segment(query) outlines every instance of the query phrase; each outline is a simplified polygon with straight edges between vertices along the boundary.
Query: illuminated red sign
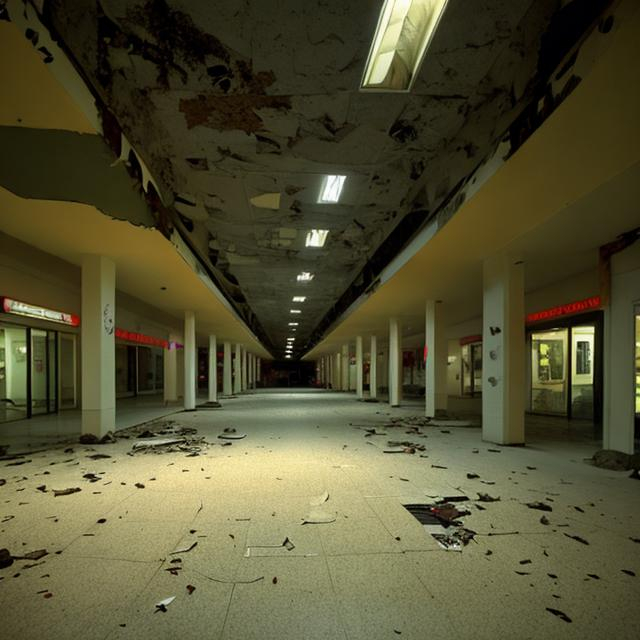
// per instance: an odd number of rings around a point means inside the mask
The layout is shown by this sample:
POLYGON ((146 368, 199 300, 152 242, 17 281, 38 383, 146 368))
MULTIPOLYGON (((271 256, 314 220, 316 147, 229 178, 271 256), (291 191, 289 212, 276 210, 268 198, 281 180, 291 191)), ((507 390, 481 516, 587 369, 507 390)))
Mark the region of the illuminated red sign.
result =
POLYGON ((33 305, 7 297, 0 297, 2 310, 6 313, 49 321, 63 324, 71 326, 79 326, 80 322, 80 318, 76 315, 33 305))
POLYGON ((169 348, 169 341, 139 333, 129 331, 119 328, 115 328, 115 337, 119 339, 146 345, 164 348, 169 348))
POLYGON ((529 314, 526 317, 526 322, 529 323, 552 319, 557 317, 599 308, 601 303, 601 296, 594 296, 589 298, 529 314))

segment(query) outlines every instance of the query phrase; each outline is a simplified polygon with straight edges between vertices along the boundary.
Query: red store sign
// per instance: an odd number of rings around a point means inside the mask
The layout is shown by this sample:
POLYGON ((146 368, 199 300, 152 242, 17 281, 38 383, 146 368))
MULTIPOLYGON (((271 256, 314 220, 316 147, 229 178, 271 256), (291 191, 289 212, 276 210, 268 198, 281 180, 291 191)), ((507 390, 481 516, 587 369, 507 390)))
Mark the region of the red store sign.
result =
POLYGON ((8 297, 0 297, 2 311, 6 313, 58 323, 76 327, 80 325, 80 318, 76 315, 60 311, 37 306, 8 297))
POLYGON ((165 348, 169 348, 169 342, 164 339, 157 338, 143 334, 128 331, 120 328, 115 328, 115 337, 119 339, 140 344, 165 348))
POLYGON ((529 314, 526 317, 526 322, 531 323, 586 311, 599 308, 601 303, 601 296, 594 296, 583 300, 574 302, 529 314))

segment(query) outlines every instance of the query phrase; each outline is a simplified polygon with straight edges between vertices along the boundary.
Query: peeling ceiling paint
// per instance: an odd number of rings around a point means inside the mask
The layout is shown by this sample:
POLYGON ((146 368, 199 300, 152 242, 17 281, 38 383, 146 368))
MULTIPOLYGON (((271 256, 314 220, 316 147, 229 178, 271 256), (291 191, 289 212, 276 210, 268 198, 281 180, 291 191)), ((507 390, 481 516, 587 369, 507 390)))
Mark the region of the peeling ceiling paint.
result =
POLYGON ((450 201, 465 178, 493 153, 511 125, 540 94, 553 70, 608 3, 583 0, 477 0, 471 14, 467 0, 451 0, 411 94, 359 93, 360 80, 380 8, 379 1, 323 2, 228 0, 204 3, 193 0, 100 0, 88 6, 81 0, 45 1, 43 19, 60 40, 150 170, 175 224, 218 277, 228 295, 262 326, 267 347, 282 356, 292 295, 305 295, 296 340, 296 356, 350 300, 350 286, 367 286, 422 222, 450 201), (348 176, 338 204, 318 204, 321 181, 326 174, 348 176), (323 248, 305 248, 305 235, 310 229, 330 230, 323 248), (315 274, 311 282, 299 284, 295 276, 303 270, 315 274))

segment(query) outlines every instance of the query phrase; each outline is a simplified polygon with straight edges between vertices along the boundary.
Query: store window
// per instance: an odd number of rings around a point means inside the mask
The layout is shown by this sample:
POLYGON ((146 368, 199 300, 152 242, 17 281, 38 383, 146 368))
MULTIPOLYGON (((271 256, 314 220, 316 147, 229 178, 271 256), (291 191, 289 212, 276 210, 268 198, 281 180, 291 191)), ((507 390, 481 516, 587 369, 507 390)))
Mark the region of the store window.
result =
POLYGON ((27 343, 27 329, 22 327, 12 327, 0 325, 0 422, 16 420, 27 417, 27 358, 28 354, 27 343))
POLYGON ((461 346, 462 387, 462 396, 473 396, 482 392, 482 342, 473 342, 461 346))
POLYGON ((595 356, 596 325, 584 323, 573 326, 556 328, 531 334, 531 381, 530 410, 537 413, 551 414, 589 420, 594 420, 595 356))

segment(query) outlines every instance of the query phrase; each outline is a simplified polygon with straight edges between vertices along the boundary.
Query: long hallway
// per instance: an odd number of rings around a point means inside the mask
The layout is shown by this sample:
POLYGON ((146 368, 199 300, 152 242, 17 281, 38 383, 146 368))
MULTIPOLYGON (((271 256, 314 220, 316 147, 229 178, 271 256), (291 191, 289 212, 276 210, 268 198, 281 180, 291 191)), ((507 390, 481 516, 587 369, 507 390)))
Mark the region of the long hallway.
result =
POLYGON ((125 430, 113 445, 68 445, 1 464, 0 536, 14 557, 45 549, 0 571, 0 601, 3 635, 14 638, 223 638, 227 639, 442 638, 634 638, 638 627, 631 619, 640 596, 638 544, 640 533, 636 484, 626 472, 605 471, 584 462, 596 449, 587 443, 534 439, 524 447, 503 447, 481 442, 480 429, 425 422, 418 404, 392 409, 383 404, 357 402, 352 395, 316 390, 272 390, 223 401, 223 409, 179 413, 137 429, 171 432, 141 439, 125 430), (454 506, 465 529, 476 534, 461 551, 445 550, 402 504, 434 504, 445 497, 454 506), (133 446, 181 434, 188 440, 184 451, 134 453, 133 446), (408 453, 383 453, 392 440, 408 453), (224 429, 231 429, 244 438, 223 440, 224 429), (54 496, 53 490, 80 488, 74 494, 54 496), (527 503, 543 503, 549 510, 527 508, 527 503), (175 595, 175 599, 161 610, 155 605, 175 595), (330 521, 303 524, 305 518, 330 521))

